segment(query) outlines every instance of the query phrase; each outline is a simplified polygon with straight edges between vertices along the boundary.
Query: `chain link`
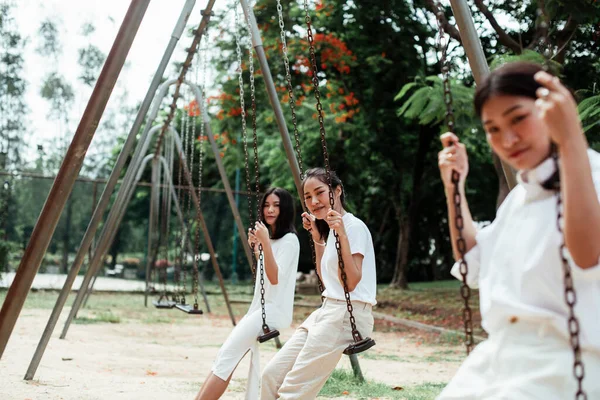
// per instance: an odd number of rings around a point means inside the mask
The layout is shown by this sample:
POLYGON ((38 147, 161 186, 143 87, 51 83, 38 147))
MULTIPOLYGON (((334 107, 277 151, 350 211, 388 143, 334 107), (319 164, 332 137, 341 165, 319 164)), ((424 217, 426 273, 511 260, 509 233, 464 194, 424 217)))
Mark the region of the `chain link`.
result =
MULTIPOLYGON (((564 240, 564 235, 561 222, 563 218, 562 207, 562 198, 560 188, 557 192, 557 228, 561 238, 559 248, 559 252, 563 267, 564 277, 564 291, 565 301, 569 308, 568 328, 570 339, 570 343, 572 347, 574 356, 573 371, 573 375, 577 381, 577 390, 575 396, 575 400, 587 400, 587 395, 583 389, 583 380, 585 376, 585 370, 582 358, 580 343, 580 324, 574 310, 577 299, 572 276, 571 269, 566 257, 566 246, 564 240)), ((553 158, 557 169, 558 167, 558 154, 554 151, 553 158)))
MULTIPOLYGON (((463 237, 464 220, 462 216, 461 197, 459 187, 460 175, 457 171, 453 170, 451 179, 454 186, 453 196, 453 200, 455 208, 455 226, 457 230, 457 234, 456 245, 460 256, 459 269, 462 279, 460 293, 464 303, 463 314, 463 321, 465 336, 465 342, 467 354, 472 350, 474 344, 473 333, 472 311, 469 304, 471 294, 471 290, 467 283, 468 265, 465 259, 466 249, 466 243, 463 237)), ((446 108, 445 120, 447 127, 450 132, 454 132, 455 128, 455 122, 453 110, 453 101, 449 73, 449 63, 447 57, 447 50, 449 42, 449 37, 444 41, 445 34, 442 22, 444 15, 443 9, 440 3, 436 1, 436 19, 439 32, 437 42, 438 49, 442 52, 440 61, 443 78, 443 95, 446 108)))
MULTIPOLYGON (((283 15, 283 9, 281 4, 281 0, 277 0, 277 7, 280 31, 280 38, 286 77, 285 77, 287 85, 288 95, 289 98, 288 103, 291 111, 293 128, 295 141, 295 148, 298 160, 301 181, 304 177, 304 171, 297 119, 295 108, 296 104, 293 88, 292 79, 290 71, 290 65, 286 37, 283 15)), ((317 264, 315 247, 312 237, 309 241, 311 249, 312 259, 316 274, 320 293, 323 293, 324 289, 321 279, 317 271, 316 266, 317 264)), ((307 207, 303 197, 301 195, 305 210, 307 207)))
MULTIPOLYGON (((575 400, 587 400, 587 395, 583 388, 583 380, 585 377, 585 370, 582 358, 580 343, 580 325, 574 309, 577 301, 576 292, 574 287, 571 269, 566 256, 566 248, 562 223, 563 218, 562 201, 562 194, 559 186, 556 191, 557 217, 557 227, 560 237, 559 254, 562 262, 564 277, 564 298, 569 310, 569 316, 567 320, 567 325, 574 357, 573 370, 573 375, 577 381, 577 390, 575 394, 575 400)), ((540 38, 539 44, 544 58, 544 68, 547 72, 550 68, 550 63, 552 55, 551 44, 548 37, 550 25, 548 16, 538 7, 537 14, 539 21, 539 26, 543 33, 540 38)), ((556 171, 559 171, 558 149, 555 149, 552 153, 552 157, 554 162, 556 171)))
MULTIPOLYGON (((318 72, 312 29, 311 19, 308 6, 308 1, 304 0, 305 20, 307 27, 307 35, 309 46, 310 59, 313 73, 312 80, 316 102, 316 108, 318 113, 319 129, 326 173, 329 189, 329 202, 332 209, 334 208, 334 197, 328 151, 327 147, 323 111, 322 105, 320 99, 318 72)), ((347 276, 345 270, 345 266, 341 251, 341 245, 339 236, 334 229, 335 244, 345 297, 350 320, 353 338, 356 343, 363 339, 356 327, 356 322, 353 313, 353 308, 347 283, 347 276)), ((322 284, 320 281, 320 289, 322 284)))
MULTIPOLYGON (((247 195, 248 211, 248 215, 250 226, 253 226, 255 222, 252 203, 252 187, 250 181, 250 175, 248 155, 248 141, 246 115, 244 94, 244 87, 242 61, 242 54, 240 44, 241 41, 238 29, 239 23, 239 16, 237 8, 237 4, 234 7, 234 18, 235 24, 234 29, 236 48, 236 52, 238 67, 238 78, 240 93, 240 101, 242 125, 242 139, 244 154, 245 178, 247 191, 250 193, 247 195)), ((256 280, 256 274, 257 262, 254 243, 251 247, 252 259, 251 271, 253 275, 253 279, 256 280)))
MULTIPOLYGON (((248 17, 246 21, 250 39, 249 48, 249 64, 250 86, 251 96, 252 118, 253 147, 254 157, 255 189, 254 193, 256 208, 256 217, 257 221, 262 221, 262 210, 260 209, 259 198, 260 189, 259 182, 258 138, 257 137, 257 113, 255 89, 254 68, 254 62, 253 41, 252 30, 249 16, 251 15, 250 0, 247 4, 248 9, 247 12, 248 17)), ((264 256, 262 243, 258 247, 259 252, 260 274, 260 283, 261 305, 263 325, 263 331, 266 333, 269 329, 266 323, 266 318, 265 301, 264 297, 265 293, 264 282, 264 256)))

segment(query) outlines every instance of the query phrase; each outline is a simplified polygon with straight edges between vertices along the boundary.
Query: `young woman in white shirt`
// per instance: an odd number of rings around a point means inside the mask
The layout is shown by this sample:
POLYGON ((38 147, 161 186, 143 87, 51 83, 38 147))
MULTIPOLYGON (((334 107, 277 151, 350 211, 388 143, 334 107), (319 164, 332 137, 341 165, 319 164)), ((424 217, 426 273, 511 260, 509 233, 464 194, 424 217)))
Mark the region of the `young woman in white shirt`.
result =
MULTIPOLYGON (((462 235, 466 243, 467 281, 471 287, 479 287, 482 325, 490 337, 476 347, 437 400, 519 399, 560 400, 575 398, 579 383, 573 374, 574 356, 568 328, 569 310, 565 298, 563 263, 559 251, 563 238, 557 227, 557 191, 562 197, 562 228, 577 301, 574 310, 579 326, 579 341, 585 373, 583 389, 589 399, 600 399, 600 223, 600 154, 588 148, 573 97, 557 78, 543 71, 541 66, 528 63, 510 63, 492 72, 478 88, 475 97, 475 108, 482 121, 489 144, 498 156, 518 171, 518 183, 501 205, 492 224, 477 232, 470 214, 464 190, 469 167, 465 147, 453 133, 441 135, 443 150, 439 153, 438 162, 448 201, 450 228, 455 260, 461 258, 456 244, 457 234, 451 176, 453 169, 460 174, 459 189, 464 227, 462 235), (559 158, 559 171, 555 167, 554 150, 559 158)), ((452 270, 453 275, 461 279, 458 263, 452 270)))
POLYGON ((339 268, 334 231, 338 234, 347 277, 347 282, 357 328, 363 338, 371 335, 373 328, 372 306, 376 304, 376 274, 374 249, 370 232, 363 222, 345 210, 345 195, 342 183, 332 171, 331 176, 334 198, 334 207, 330 207, 329 187, 326 172, 321 167, 307 170, 302 186, 306 206, 311 213, 303 213, 303 227, 310 232, 315 245, 317 265, 317 271, 325 287, 323 305, 307 318, 265 368, 262 377, 261 400, 284 399, 314 399, 339 361, 345 348, 354 342, 339 268))
MULTIPOLYGON (((260 203, 262 211, 262 221, 257 221, 255 227, 248 230, 248 239, 250 246, 254 245, 257 257, 259 245, 263 248, 266 323, 271 330, 287 328, 291 323, 292 319, 295 284, 300 248, 294 225, 295 212, 294 201, 290 193, 283 189, 274 187, 267 190, 260 203)), ((221 348, 213 365, 212 370, 196 397, 197 400, 219 399, 227 387, 235 368, 247 352, 251 351, 251 362, 245 399, 254 400, 258 399, 260 373, 257 337, 263 334, 263 328, 260 287, 260 262, 258 262, 253 300, 247 313, 238 323, 221 348)))

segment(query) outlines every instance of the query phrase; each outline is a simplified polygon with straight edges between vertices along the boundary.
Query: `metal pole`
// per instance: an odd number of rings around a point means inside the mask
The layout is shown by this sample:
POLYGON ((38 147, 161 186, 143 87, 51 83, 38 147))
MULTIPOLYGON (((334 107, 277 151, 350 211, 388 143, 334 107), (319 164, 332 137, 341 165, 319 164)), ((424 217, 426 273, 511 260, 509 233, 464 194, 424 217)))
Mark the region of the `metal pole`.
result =
POLYGON ((261 36, 252 9, 248 8, 246 0, 240 0, 243 11, 249 23, 252 34, 252 40, 260 65, 267 92, 276 120, 286 154, 293 176, 297 191, 301 199, 303 198, 300 171, 283 113, 270 70, 263 46, 261 36))
MULTIPOLYGON (((37 179, 47 179, 54 180, 57 176, 47 176, 40 174, 31 173, 23 172, 10 172, 0 171, 0 176, 23 177, 37 179)), ((102 179, 91 179, 83 177, 79 177, 75 180, 78 182, 95 183, 104 184, 108 182, 108 180, 102 179)), ((196 189, 198 189, 204 192, 225 193, 227 192, 223 189, 214 188, 208 187, 201 187, 196 189)), ((151 182, 138 182, 135 186, 151 187, 151 182)), ((254 194, 243 190, 237 191, 233 190, 233 193, 244 194, 242 195, 254 194)), ((176 189, 180 186, 177 185, 173 185, 176 189)), ((164 184, 159 186, 164 188, 164 184)), ((182 186, 182 188, 187 188, 187 186, 182 186)), ((117 181, 117 184, 123 182, 117 181)))
MULTIPOLYGON (((155 241, 155 225, 158 221, 158 214, 159 190, 158 186, 159 176, 158 165, 159 159, 154 157, 152 164, 152 182, 150 203, 150 207, 148 231, 148 242, 146 264, 145 291, 144 304, 147 306, 149 287, 149 279, 151 264, 153 260, 153 245, 155 241)), ((145 167, 142 163, 141 170, 145 167)))
MULTIPOLYGON (((454 16, 458 25, 463 47, 467 56, 474 78, 478 85, 490 72, 481 43, 472 18, 471 11, 465 0, 450 0, 454 16)), ((510 190, 517 184, 515 171, 505 162, 501 161, 502 168, 506 182, 510 190)))
MULTIPOLYGON (((92 216, 94 213, 95 209, 97 205, 97 186, 98 182, 94 181, 93 184, 93 193, 92 212, 92 216)), ((89 298, 91 291, 92 291, 95 284, 96 280, 97 277, 94 277, 94 279, 91 284, 89 289, 84 299, 83 306, 84 308, 87 304, 87 301, 89 298)), ((91 262, 93 257, 92 247, 93 248, 95 244, 93 239, 91 244, 88 250, 88 266, 91 262)))
MULTIPOLYGON (((232 271, 231 280, 232 284, 236 285, 238 281, 237 266, 237 244, 238 240, 237 231, 234 226, 233 233, 233 238, 232 261, 232 271)), ((240 186, 240 170, 238 167, 236 170, 235 186, 236 190, 235 195, 235 203, 239 210, 239 193, 238 193, 240 186)))
POLYGON ((193 92, 197 102, 201 108, 202 118, 206 133, 212 149, 220 176, 226 191, 227 197, 238 231, 241 243, 244 249, 247 258, 248 264, 251 268, 252 262, 251 250, 248 244, 245 229, 240 216, 239 211, 233 196, 231 186, 221 159, 219 155, 219 150, 215 141, 210 124, 210 120, 203 98, 202 93, 196 85, 187 81, 182 82, 187 85, 193 92))
POLYGON ((0 314, 0 358, 5 349, 35 276, 39 268, 66 202, 72 191, 75 181, 83 163, 84 157, 98 125, 144 15, 149 4, 149 0, 132 0, 128 10, 92 93, 74 136, 32 234, 14 280, 8 292, 0 314))
MULTIPOLYGON (((187 0, 181 13, 170 40, 145 97, 136 118, 107 183, 80 245, 78 253, 65 282, 31 362, 25 378, 29 380, 33 378, 51 335, 54 329, 82 263, 85 254, 90 247, 101 219, 107 206, 123 167, 135 142, 136 136, 152 102, 152 98, 161 80, 176 45, 194 6, 196 0, 187 0)), ((144 131, 147 132, 150 128, 149 124, 144 131)), ((90 262, 88 270, 92 268, 92 262, 90 262)))

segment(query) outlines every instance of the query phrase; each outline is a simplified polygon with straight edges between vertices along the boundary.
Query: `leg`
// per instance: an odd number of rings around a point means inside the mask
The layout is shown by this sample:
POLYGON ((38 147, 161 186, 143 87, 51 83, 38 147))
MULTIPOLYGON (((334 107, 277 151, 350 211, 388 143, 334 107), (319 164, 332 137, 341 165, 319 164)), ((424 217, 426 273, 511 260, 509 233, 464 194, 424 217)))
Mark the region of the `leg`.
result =
POLYGON ((195 398, 195 400, 217 400, 222 396, 226 389, 231 379, 232 375, 225 381, 220 378, 216 376, 211 372, 202 386, 199 392, 195 398))
MULTIPOLYGON (((286 376, 284 381, 279 390, 279 399, 315 399, 319 392, 340 360, 344 350, 349 344, 353 342, 349 318, 345 303, 326 302, 319 319, 316 324, 309 329, 306 343, 299 355, 292 369, 286 376)), ((354 313, 359 331, 366 337, 371 335, 373 327, 373 319, 370 309, 366 310, 357 306, 354 313)))
POLYGON ((261 396, 261 400, 273 400, 277 398, 277 393, 286 375, 292 368, 300 352, 305 344, 307 336, 307 330, 301 326, 296 331, 292 337, 287 341, 283 347, 271 360, 265 368, 262 375, 261 396))
POLYGON ((237 366, 248 351, 258 351, 256 337, 260 331, 261 321, 261 316, 259 311, 245 316, 233 330, 219 351, 211 372, 202 386, 196 398, 198 400, 210 400, 220 398, 226 389, 237 366))

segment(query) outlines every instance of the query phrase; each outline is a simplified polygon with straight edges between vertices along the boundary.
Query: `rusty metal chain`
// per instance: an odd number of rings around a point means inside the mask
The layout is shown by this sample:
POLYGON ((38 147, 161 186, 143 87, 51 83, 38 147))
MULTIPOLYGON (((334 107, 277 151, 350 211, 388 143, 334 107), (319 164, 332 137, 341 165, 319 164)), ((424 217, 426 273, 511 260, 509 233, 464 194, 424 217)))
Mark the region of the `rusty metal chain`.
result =
MULTIPOLYGON (((451 179, 454 186, 453 196, 453 200, 455 208, 455 226, 457 230, 456 246, 460 256, 459 269, 462 279, 460 293, 464 303, 463 314, 463 321, 465 336, 465 342, 467 354, 469 354, 474 345, 473 332, 472 311, 469 302, 471 294, 471 290, 467 283, 468 265, 465 259, 466 251, 466 243, 463 236, 464 221, 462 215, 461 200, 461 196, 459 187, 460 175, 457 171, 453 170, 451 179)), ((454 133, 455 127, 455 122, 453 110, 453 100, 451 89, 449 74, 449 63, 447 57, 447 50, 450 38, 444 43, 445 34, 442 22, 444 16, 443 9, 440 3, 436 1, 436 18, 439 32, 437 42, 438 49, 442 52, 440 61, 443 78, 444 101, 446 108, 445 120, 449 131, 454 133)))
MULTIPOLYGON (((556 189, 557 222, 557 228, 560 236, 559 253, 562 263, 564 278, 564 296, 569 312, 567 324, 570 339, 569 341, 572 348, 574 357, 573 370, 573 375, 577 382, 577 390, 575 394, 575 400, 587 400, 587 395, 583 388, 583 381, 585 377, 585 370, 582 358, 580 342, 580 324, 574 310, 577 300, 576 292, 574 286, 571 268, 566 257, 566 248, 563 228, 561 224, 563 218, 562 203, 562 196, 560 185, 556 189)), ((539 27, 542 31, 539 42, 544 58, 544 70, 550 71, 550 62, 552 55, 551 44, 549 40, 549 32, 550 24, 548 16, 538 7, 537 12, 539 27)), ((558 148, 552 152, 552 156, 556 171, 559 171, 559 165, 558 148)))
MULTIPOLYGON (((277 7, 280 32, 280 38, 284 64, 286 77, 285 76, 287 87, 289 100, 288 101, 291 113, 295 143, 295 148, 298 160, 300 174, 300 178, 304 179, 304 171, 301 147, 300 142, 297 118, 295 106, 296 106, 296 102, 293 90, 292 78, 290 71, 290 67, 283 14, 283 9, 281 4, 281 0, 277 0, 277 7)), ((324 289, 321 279, 316 269, 317 264, 315 246, 311 237, 310 244, 313 264, 315 267, 320 293, 323 293, 324 289)), ((304 210, 308 209, 304 200, 303 196, 301 196, 302 201, 304 204, 304 210)))
MULTIPOLYGON (((309 46, 310 60, 313 72, 312 81, 314 88, 314 96, 316 100, 316 108, 318 113, 319 129, 324 160, 324 164, 329 188, 329 197, 330 207, 334 209, 334 197, 328 151, 327 147, 322 104, 320 100, 321 96, 319 87, 318 70, 315 51, 311 19, 308 6, 308 1, 304 0, 305 20, 307 27, 307 35, 309 46)), ((355 342, 361 341, 362 337, 356 327, 356 322, 353 313, 353 308, 347 283, 347 278, 344 261, 342 257, 340 240, 337 232, 333 231, 335 239, 335 246, 338 256, 338 260, 347 307, 349 314, 353 338, 355 342)))
MULTIPOLYGON (((564 291, 565 301, 569 308, 568 327, 570 342, 574 356, 573 371, 573 375, 577 381, 577 390, 575 396, 575 400, 587 400, 587 395, 583 389, 583 380, 585 377, 585 370, 582 357, 580 342, 580 324, 574 310, 577 299, 570 266, 566 257, 566 247, 564 239, 564 235, 561 223, 563 218, 562 209, 562 196, 559 188, 556 195, 557 203, 557 228, 561 237, 561 241, 559 247, 559 252, 563 267, 564 277, 564 291)), ((558 155, 556 151, 553 155, 553 157, 557 169, 558 167, 558 155)))
POLYGON ((277 7, 280 31, 280 36, 286 79, 289 100, 288 101, 292 116, 292 120, 295 142, 295 147, 298 159, 301 178, 302 180, 304 173, 301 146, 300 147, 299 133, 296 112, 295 110, 296 102, 293 90, 292 78, 290 71, 290 65, 286 38, 286 34, 284 26, 283 11, 281 0, 277 0, 277 7))
MULTIPOLYGON (((252 129, 253 141, 254 163, 255 185, 255 190, 254 194, 256 207, 256 220, 262 223, 262 211, 259 202, 260 187, 259 184, 259 168, 258 149, 257 126, 257 111, 254 72, 254 62, 253 39, 251 26, 249 17, 247 20, 247 26, 250 40, 249 47, 249 64, 250 86, 252 114, 252 129)), ((269 329, 266 323, 266 318, 265 301, 264 297, 265 293, 264 284, 264 258, 263 247, 260 242, 258 246, 259 255, 260 283, 261 305, 263 325, 263 331, 267 332, 269 329)), ((251 1, 248 1, 247 6, 248 8, 247 13, 248 17, 251 13, 251 1)), ((254 245, 252 250, 254 251, 254 245)))
MULTIPOLYGON (((234 29, 236 48, 236 52, 238 67, 238 78, 240 94, 240 102, 242 125, 242 139, 244 154, 245 177, 248 194, 247 197, 249 225, 253 226, 255 221, 252 203, 252 187, 250 181, 250 175, 248 155, 248 141, 246 115, 244 92, 243 69, 242 64, 242 56, 240 44, 241 40, 238 29, 239 23, 239 13, 238 15, 237 4, 234 8, 234 29)), ((253 280, 256 280, 256 274, 257 262, 254 244, 251 247, 252 259, 251 272, 252 270, 253 280)))

